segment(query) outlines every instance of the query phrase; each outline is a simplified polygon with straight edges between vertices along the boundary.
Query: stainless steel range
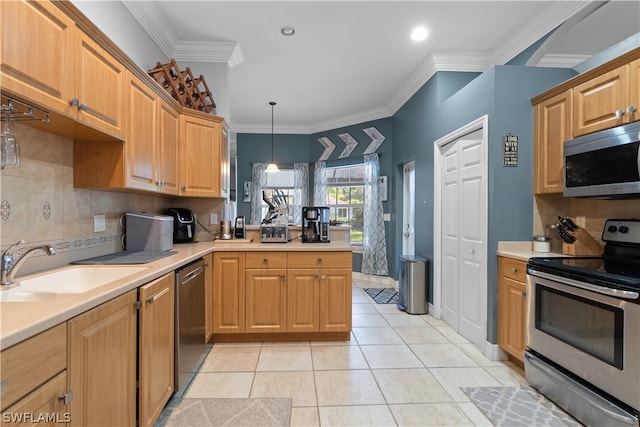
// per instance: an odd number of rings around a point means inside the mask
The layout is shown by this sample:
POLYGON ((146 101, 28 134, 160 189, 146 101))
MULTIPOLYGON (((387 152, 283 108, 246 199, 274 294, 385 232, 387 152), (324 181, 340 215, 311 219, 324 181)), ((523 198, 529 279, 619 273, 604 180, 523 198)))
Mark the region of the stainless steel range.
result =
POLYGON ((619 220, 611 219, 606 221, 602 237, 605 242, 604 257, 564 258, 531 258, 527 270, 527 350, 525 354, 525 371, 528 382, 583 423, 590 426, 638 426, 640 415, 640 220, 619 220))

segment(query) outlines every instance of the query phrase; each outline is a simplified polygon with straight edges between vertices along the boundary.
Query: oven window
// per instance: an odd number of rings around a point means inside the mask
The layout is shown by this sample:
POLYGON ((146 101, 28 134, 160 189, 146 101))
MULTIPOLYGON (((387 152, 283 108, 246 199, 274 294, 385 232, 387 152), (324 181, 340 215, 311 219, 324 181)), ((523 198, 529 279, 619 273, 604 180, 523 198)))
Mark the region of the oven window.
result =
POLYGON ((614 307, 537 284, 536 289, 536 310, 535 325, 537 329, 595 357, 619 369, 623 369, 623 310, 618 307, 614 307))

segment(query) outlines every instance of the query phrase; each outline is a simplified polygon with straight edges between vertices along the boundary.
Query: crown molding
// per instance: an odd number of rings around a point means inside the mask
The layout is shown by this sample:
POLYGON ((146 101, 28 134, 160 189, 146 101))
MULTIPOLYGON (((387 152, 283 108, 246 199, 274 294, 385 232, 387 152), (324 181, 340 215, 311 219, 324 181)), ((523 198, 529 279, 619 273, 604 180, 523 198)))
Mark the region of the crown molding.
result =
POLYGON ((541 67, 564 68, 573 68, 578 64, 590 58, 590 55, 575 55, 547 54, 542 58, 536 66, 541 67))
POLYGON ((179 42, 176 44, 173 56, 177 61, 184 61, 222 63, 227 63, 231 68, 244 62, 244 57, 238 44, 234 42, 202 42, 192 41, 190 42, 179 42))
MULTIPOLYGON (((231 129, 236 133, 266 134, 272 134, 271 124, 263 124, 245 123, 231 122, 231 129)), ((305 125, 300 125, 278 124, 280 125, 275 125, 273 130, 274 134, 310 134, 309 127, 305 125)))

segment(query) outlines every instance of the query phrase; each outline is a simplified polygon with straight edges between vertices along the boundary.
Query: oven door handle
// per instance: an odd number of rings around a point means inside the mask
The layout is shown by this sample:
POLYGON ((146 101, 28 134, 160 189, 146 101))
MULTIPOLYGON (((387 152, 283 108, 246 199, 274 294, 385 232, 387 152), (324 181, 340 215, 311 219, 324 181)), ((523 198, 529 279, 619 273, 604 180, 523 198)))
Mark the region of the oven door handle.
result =
POLYGON ((528 271, 531 275, 565 284, 586 290, 617 298, 620 298, 630 300, 636 300, 640 297, 640 293, 632 291, 628 291, 616 289, 613 289, 597 285, 582 282, 542 272, 529 268, 528 271))

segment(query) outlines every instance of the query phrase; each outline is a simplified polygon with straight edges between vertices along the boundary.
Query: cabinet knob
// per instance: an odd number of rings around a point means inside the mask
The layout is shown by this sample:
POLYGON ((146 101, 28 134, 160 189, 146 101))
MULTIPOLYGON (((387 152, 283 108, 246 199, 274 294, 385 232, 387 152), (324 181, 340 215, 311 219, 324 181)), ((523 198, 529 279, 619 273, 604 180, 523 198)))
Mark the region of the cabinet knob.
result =
POLYGON ((514 273, 516 273, 518 271, 517 268, 513 267, 511 267, 511 271, 514 273))
POLYGON ((285 275, 281 275, 280 278, 281 280, 285 280, 286 278, 286 276, 285 275))
POLYGON ((627 113, 632 114, 636 112, 637 110, 637 108, 635 106, 631 105, 627 107, 627 113))
POLYGON ((475 254, 475 249, 470 249, 470 252, 472 255, 475 254))
POLYGON ((264 258, 263 261, 263 263, 267 264, 268 263, 268 259, 266 258, 264 258))
POLYGON ((315 280, 319 279, 319 275, 314 275, 314 279, 317 279, 315 280))
POLYGON ((182 186, 182 191, 186 191, 187 190, 186 186, 182 186))
POLYGON ((79 99, 75 98, 74 98, 70 100, 69 103, 72 106, 79 107, 80 104, 79 99))
POLYGON ((526 298, 527 294, 527 292, 526 291, 522 291, 522 296, 526 298))
POLYGON ((85 112, 88 111, 88 108, 86 104, 82 103, 78 108, 80 110, 85 112))
POLYGON ((626 112, 622 109, 619 109, 615 111, 615 115, 617 118, 621 118, 625 113, 626 112))
POLYGON ((322 263, 322 258, 318 258, 317 261, 318 263, 322 263))
POLYGON ((64 403, 64 405, 69 405, 71 402, 73 398, 73 391, 69 391, 69 392, 62 394, 58 396, 58 400, 64 403))

